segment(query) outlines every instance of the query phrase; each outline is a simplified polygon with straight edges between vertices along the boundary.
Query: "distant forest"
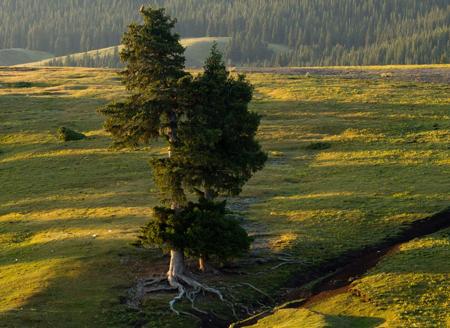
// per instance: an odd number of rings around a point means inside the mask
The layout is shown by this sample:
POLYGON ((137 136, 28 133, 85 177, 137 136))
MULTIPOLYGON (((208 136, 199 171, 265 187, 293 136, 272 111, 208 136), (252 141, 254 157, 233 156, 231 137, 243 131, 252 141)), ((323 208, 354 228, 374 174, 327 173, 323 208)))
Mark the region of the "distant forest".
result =
POLYGON ((63 55, 118 45, 126 26, 139 18, 138 8, 144 3, 156 7, 166 7, 169 14, 178 18, 177 30, 182 37, 228 36, 233 37, 225 52, 228 61, 235 65, 290 66, 327 65, 407 64, 444 63, 450 62, 450 0, 444 0, 220 0, 5 0, 0 0, 0 49, 13 48, 23 48, 45 51, 58 55, 63 55), (278 44, 283 51, 275 51, 268 44, 278 44))

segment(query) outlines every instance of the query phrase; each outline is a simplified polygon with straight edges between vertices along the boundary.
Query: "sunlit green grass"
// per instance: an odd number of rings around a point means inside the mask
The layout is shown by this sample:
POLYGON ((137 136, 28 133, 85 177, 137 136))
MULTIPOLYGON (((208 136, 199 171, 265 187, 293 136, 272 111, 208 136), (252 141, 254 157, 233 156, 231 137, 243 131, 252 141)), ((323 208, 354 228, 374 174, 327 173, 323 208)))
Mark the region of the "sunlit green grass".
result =
MULTIPOLYGON (((102 120, 95 111, 98 107, 123 95, 123 88, 112 70, 66 69, 55 68, 20 71, 0 70, 0 175, 0 326, 54 326, 64 319, 67 327, 124 325, 139 316, 125 312, 119 300, 135 280, 149 272, 164 272, 165 268, 157 252, 137 250, 130 246, 140 226, 149 219, 157 198, 151 180, 148 163, 151 153, 161 151, 158 147, 129 151, 114 151, 109 149, 111 141, 101 128, 102 120), (59 126, 66 126, 86 134, 88 139, 61 144, 54 136, 59 126), (14 82, 33 82, 30 88, 13 88, 14 82)), ((269 292, 277 291, 292 271, 306 271, 351 249, 357 249, 398 233, 403 225, 445 208, 450 204, 450 111, 450 89, 447 84, 397 81, 378 78, 358 79, 260 74, 253 74, 249 76, 256 88, 252 109, 263 115, 259 137, 270 158, 265 169, 253 177, 240 198, 232 200, 231 207, 246 215, 245 226, 255 238, 254 250, 264 253, 282 251, 304 260, 304 265, 285 266, 267 275, 235 277, 223 279, 248 281, 269 292), (328 147, 316 147, 316 143, 324 143, 328 147)), ((185 327, 188 317, 175 318, 167 308, 168 294, 150 301, 145 319, 152 326, 185 327)), ((312 323, 330 320, 300 310, 312 323)), ((241 268, 247 271, 261 271, 258 266, 241 268)), ((243 298, 250 294, 243 290, 243 298)))
POLYGON ((357 294, 363 299, 375 305, 380 309, 388 310, 396 315, 391 325, 418 327, 443 327, 450 322, 450 261, 450 228, 441 232, 425 238, 415 240, 401 246, 397 253, 384 259, 379 265, 360 280, 356 281, 352 287, 352 292, 357 294))
POLYGON ((362 278, 352 283, 350 290, 310 304, 305 308, 279 310, 273 315, 259 321, 254 327, 385 327, 446 327, 450 321, 450 316, 448 310, 450 303, 450 268, 448 259, 450 255, 450 228, 427 237, 416 239, 403 245, 394 253, 387 256, 372 270, 362 278), (306 325, 310 320, 312 325, 306 325))

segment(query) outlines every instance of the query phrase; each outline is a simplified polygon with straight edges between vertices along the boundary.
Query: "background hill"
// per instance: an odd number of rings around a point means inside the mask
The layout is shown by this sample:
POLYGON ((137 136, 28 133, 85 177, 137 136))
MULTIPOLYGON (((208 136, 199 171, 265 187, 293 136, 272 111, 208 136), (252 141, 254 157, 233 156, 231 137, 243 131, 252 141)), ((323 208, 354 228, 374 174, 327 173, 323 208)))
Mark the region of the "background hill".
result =
POLYGON ((21 64, 36 61, 38 61, 53 57, 53 55, 49 53, 40 51, 35 51, 23 49, 0 49, 0 66, 8 66, 21 64))
MULTIPOLYGON (((121 65, 119 54, 121 47, 119 46, 110 47, 64 56, 60 56, 39 61, 30 63, 28 64, 35 66, 61 66, 84 67, 111 67, 115 68, 123 66, 121 65)), ((227 37, 220 37, 216 38, 210 37, 204 37, 202 38, 194 38, 182 39, 181 43, 186 47, 186 64, 190 67, 201 67, 204 61, 207 57, 214 42, 216 42, 221 50, 224 52, 231 39, 227 37)))
POLYGON ((235 65, 278 65, 282 66, 404 64, 447 63, 449 59, 450 40, 450 4, 448 0, 341 0, 337 1, 321 0, 287 0, 273 1, 251 0, 68 0, 31 0, 27 1, 1 0, 0 8, 0 48, 25 48, 53 53, 60 56, 119 45, 122 32, 130 22, 139 19, 137 10, 143 2, 149 5, 166 7, 169 13, 178 18, 177 28, 183 38, 212 37, 232 37, 225 50, 227 58, 235 65), (270 44, 277 44, 277 52, 270 44))
MULTIPOLYGON (((119 54, 121 46, 114 46, 85 52, 55 57, 26 64, 36 66, 57 66, 80 67, 96 67, 117 68, 123 66, 119 54)), ((185 55, 186 59, 186 65, 189 67, 202 67, 209 53, 214 42, 218 44, 219 49, 223 52, 226 52, 232 40, 230 37, 202 37, 198 38, 192 38, 182 39, 181 42, 186 49, 185 55)), ((282 45, 272 44, 268 44, 268 48, 275 54, 287 52, 290 49, 282 45)))

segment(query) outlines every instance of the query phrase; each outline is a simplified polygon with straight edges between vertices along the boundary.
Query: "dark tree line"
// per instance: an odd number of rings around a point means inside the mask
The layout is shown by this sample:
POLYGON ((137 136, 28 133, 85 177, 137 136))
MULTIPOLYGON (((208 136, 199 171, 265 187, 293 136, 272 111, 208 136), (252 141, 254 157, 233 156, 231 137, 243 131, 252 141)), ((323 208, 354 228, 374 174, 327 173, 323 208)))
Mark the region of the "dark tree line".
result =
POLYGON ((156 7, 166 6, 168 13, 178 18, 176 30, 183 37, 218 36, 229 36, 234 37, 225 56, 234 64, 283 65, 319 65, 441 63, 449 61, 450 5, 448 0, 281 0, 274 1, 258 0, 37 0, 1 0, 0 5, 0 48, 11 48, 15 47, 46 51, 59 55, 68 54, 117 45, 129 22, 140 19, 135 11, 143 2, 156 7), (289 51, 274 51, 270 44, 277 44, 289 47, 289 51))

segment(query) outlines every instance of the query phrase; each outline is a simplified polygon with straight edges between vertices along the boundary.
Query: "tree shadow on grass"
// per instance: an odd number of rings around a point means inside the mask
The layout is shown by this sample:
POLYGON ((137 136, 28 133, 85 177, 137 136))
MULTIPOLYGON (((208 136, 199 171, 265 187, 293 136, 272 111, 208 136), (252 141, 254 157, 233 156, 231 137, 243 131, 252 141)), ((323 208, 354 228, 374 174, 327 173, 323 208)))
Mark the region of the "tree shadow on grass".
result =
MULTIPOLYGON (((325 327, 334 328, 373 328, 377 327, 382 324, 385 320, 381 318, 373 317, 350 316, 344 315, 339 315, 335 316, 331 315, 325 315, 325 319, 326 323, 325 327)), ((306 328, 308 327, 303 327, 306 328)))
POLYGON ((309 309, 303 308, 297 309, 284 309, 278 310, 271 316, 264 317, 258 321, 258 327, 281 327, 285 328, 289 327, 296 328, 373 328, 377 327, 385 321, 384 318, 348 315, 332 315, 309 309))

